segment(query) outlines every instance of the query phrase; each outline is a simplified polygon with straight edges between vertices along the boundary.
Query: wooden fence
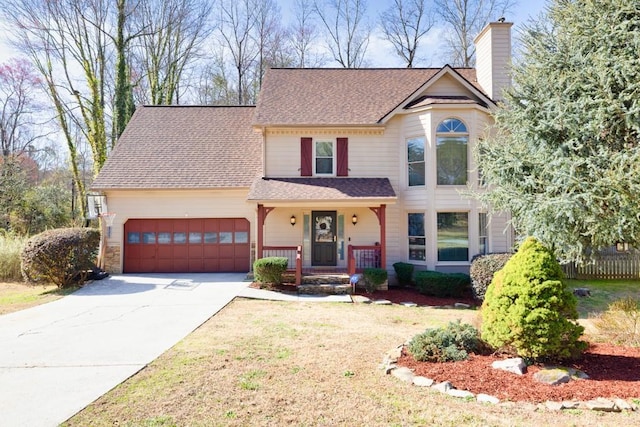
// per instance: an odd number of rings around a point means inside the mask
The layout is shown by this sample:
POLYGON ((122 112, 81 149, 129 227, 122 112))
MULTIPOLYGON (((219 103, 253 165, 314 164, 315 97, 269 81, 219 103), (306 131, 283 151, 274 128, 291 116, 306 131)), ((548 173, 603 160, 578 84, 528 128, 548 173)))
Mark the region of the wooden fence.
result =
POLYGON ((583 265, 567 264, 563 265, 563 269, 567 278, 572 279, 640 279, 640 250, 634 249, 630 249, 626 251, 619 252, 613 247, 600 251, 592 262, 583 265))

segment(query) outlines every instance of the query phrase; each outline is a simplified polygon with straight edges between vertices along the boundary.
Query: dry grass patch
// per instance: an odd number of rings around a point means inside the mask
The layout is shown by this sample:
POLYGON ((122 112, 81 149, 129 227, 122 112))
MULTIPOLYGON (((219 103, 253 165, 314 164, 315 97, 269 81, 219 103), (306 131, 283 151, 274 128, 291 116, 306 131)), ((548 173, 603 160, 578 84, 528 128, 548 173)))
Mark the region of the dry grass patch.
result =
POLYGON ((59 291, 55 285, 32 285, 24 283, 14 282, 4 283, 0 281, 0 315, 18 311, 58 299, 72 291, 59 291))
POLYGON ((353 304, 335 304, 287 303, 237 299, 192 334, 136 375, 95 402, 67 422, 67 426, 232 426, 329 425, 333 426, 482 425, 604 425, 622 422, 629 424, 640 421, 635 415, 537 412, 527 409, 492 406, 459 400, 405 384, 378 369, 384 353, 430 326, 440 326, 457 319, 471 323, 477 312, 353 304))

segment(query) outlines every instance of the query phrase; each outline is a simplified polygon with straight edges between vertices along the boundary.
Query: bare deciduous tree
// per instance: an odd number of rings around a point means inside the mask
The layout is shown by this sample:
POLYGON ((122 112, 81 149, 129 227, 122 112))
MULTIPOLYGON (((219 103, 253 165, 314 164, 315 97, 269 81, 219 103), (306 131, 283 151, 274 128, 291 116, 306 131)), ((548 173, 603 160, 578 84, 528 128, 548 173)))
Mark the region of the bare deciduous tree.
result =
POLYGON ((131 25, 137 27, 133 32, 141 34, 131 49, 131 66, 138 78, 138 93, 141 97, 140 102, 156 105, 167 105, 179 103, 180 95, 180 86, 185 69, 198 57, 200 48, 213 30, 210 19, 213 3, 200 0, 144 0, 139 3, 133 12, 133 19, 131 25))
POLYGON ((293 11, 294 21, 289 30, 289 42, 291 46, 294 66, 300 68, 322 66, 325 62, 323 56, 317 53, 314 49, 314 44, 317 40, 319 33, 318 29, 314 21, 314 16, 313 0, 294 0, 293 11))
POLYGON ((226 48, 230 53, 236 76, 237 105, 250 104, 248 89, 250 82, 250 73, 259 52, 252 35, 256 25, 256 11, 253 0, 222 0, 220 4, 220 34, 226 48))
POLYGON ((357 68, 363 65, 371 31, 366 19, 366 11, 367 5, 366 0, 318 0, 314 5, 314 10, 322 23, 326 33, 327 41, 326 46, 334 60, 345 68, 357 68))
POLYGON ((435 0, 436 10, 440 18, 447 24, 448 32, 446 41, 448 46, 448 59, 452 66, 471 67, 475 62, 475 49, 473 40, 486 24, 501 17, 515 4, 517 0, 435 0))
POLYGON ((39 127, 41 131, 42 124, 36 116, 42 109, 42 105, 37 99, 41 81, 35 69, 26 60, 14 58, 0 65, 0 148, 2 152, 2 157, 6 160, 10 156, 16 156, 21 154, 25 151, 37 140, 47 135, 41 132, 34 132, 39 127))
POLYGON ((432 10, 428 6, 428 0, 394 0, 394 4, 380 14, 380 22, 384 38, 392 44, 397 54, 405 61, 407 68, 412 68, 415 64, 417 51, 419 47, 420 41, 431 29, 434 23, 432 10))

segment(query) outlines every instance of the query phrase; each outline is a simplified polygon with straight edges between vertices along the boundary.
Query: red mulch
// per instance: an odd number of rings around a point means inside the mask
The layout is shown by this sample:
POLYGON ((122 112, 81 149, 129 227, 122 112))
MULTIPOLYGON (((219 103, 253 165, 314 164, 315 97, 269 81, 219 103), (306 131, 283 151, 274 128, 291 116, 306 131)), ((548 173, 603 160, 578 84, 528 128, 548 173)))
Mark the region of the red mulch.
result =
MULTIPOLYGON (((576 400, 585 401, 599 397, 610 398, 640 398, 640 348, 629 348, 603 343, 591 344, 580 360, 562 365, 577 369, 589 375, 589 379, 577 380, 555 386, 538 383, 532 377, 542 367, 534 365, 529 366, 526 375, 520 376, 491 368, 492 361, 507 358, 499 355, 471 355, 468 361, 441 363, 418 362, 405 352, 397 364, 413 369, 415 374, 429 378, 438 382, 449 381, 458 389, 471 391, 475 394, 484 393, 497 397, 501 400, 538 402, 551 401, 576 400)), ((393 289, 389 291, 379 291, 374 294, 374 298, 385 298, 395 303, 403 301, 412 301, 420 305, 449 305, 459 301, 475 305, 473 299, 443 299, 424 296, 410 289, 393 289)))
POLYGON ((575 368, 589 375, 589 379, 573 380, 568 383, 552 386, 536 382, 533 378, 533 374, 540 370, 540 366, 529 366, 526 374, 522 376, 491 368, 492 362, 503 358, 498 356, 471 355, 469 360, 457 362, 443 363, 418 362, 404 352, 398 364, 414 370, 414 374, 430 378, 438 382, 450 381, 457 389, 492 395, 502 400, 535 402, 577 400, 584 401, 594 399, 598 397, 627 399, 640 397, 640 348, 628 348, 606 344, 592 344, 580 360, 562 365, 575 368))
MULTIPOLYGON (((499 355, 471 355, 467 361, 443 363, 418 362, 404 351, 397 365, 413 369, 415 374, 429 378, 438 382, 449 381, 458 389, 467 390, 476 394, 482 393, 494 396, 504 401, 522 401, 535 402, 577 400, 584 401, 599 397, 608 398, 640 398, 640 348, 629 348, 602 343, 591 344, 580 360, 562 365, 574 368, 586 373, 590 378, 553 386, 536 382, 533 378, 533 374, 541 369, 538 365, 529 366, 526 374, 522 376, 491 368, 492 362, 507 357, 499 355)), ((359 290, 357 294, 373 299, 385 299, 394 303, 413 302, 421 306, 433 306, 452 305, 457 302, 478 305, 470 295, 464 298, 438 298, 422 295, 413 288, 393 288, 387 291, 379 291, 369 294, 359 290)), ((287 285, 280 285, 277 290, 296 292, 295 286, 287 285)))

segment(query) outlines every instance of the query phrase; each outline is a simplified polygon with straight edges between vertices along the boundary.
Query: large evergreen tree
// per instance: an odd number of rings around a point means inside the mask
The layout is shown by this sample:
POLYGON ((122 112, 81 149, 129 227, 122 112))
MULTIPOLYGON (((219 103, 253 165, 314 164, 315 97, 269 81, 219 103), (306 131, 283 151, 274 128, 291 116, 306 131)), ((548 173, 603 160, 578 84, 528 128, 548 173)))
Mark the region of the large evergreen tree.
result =
POLYGON ((513 85, 506 95, 504 104, 496 113, 496 133, 478 144, 476 154, 488 191, 477 196, 497 210, 511 211, 516 232, 535 236, 563 260, 584 260, 591 250, 608 246, 620 241, 636 244, 640 242, 640 68, 640 0, 553 0, 546 9, 546 20, 528 24, 522 35, 523 52, 513 71, 513 85))

